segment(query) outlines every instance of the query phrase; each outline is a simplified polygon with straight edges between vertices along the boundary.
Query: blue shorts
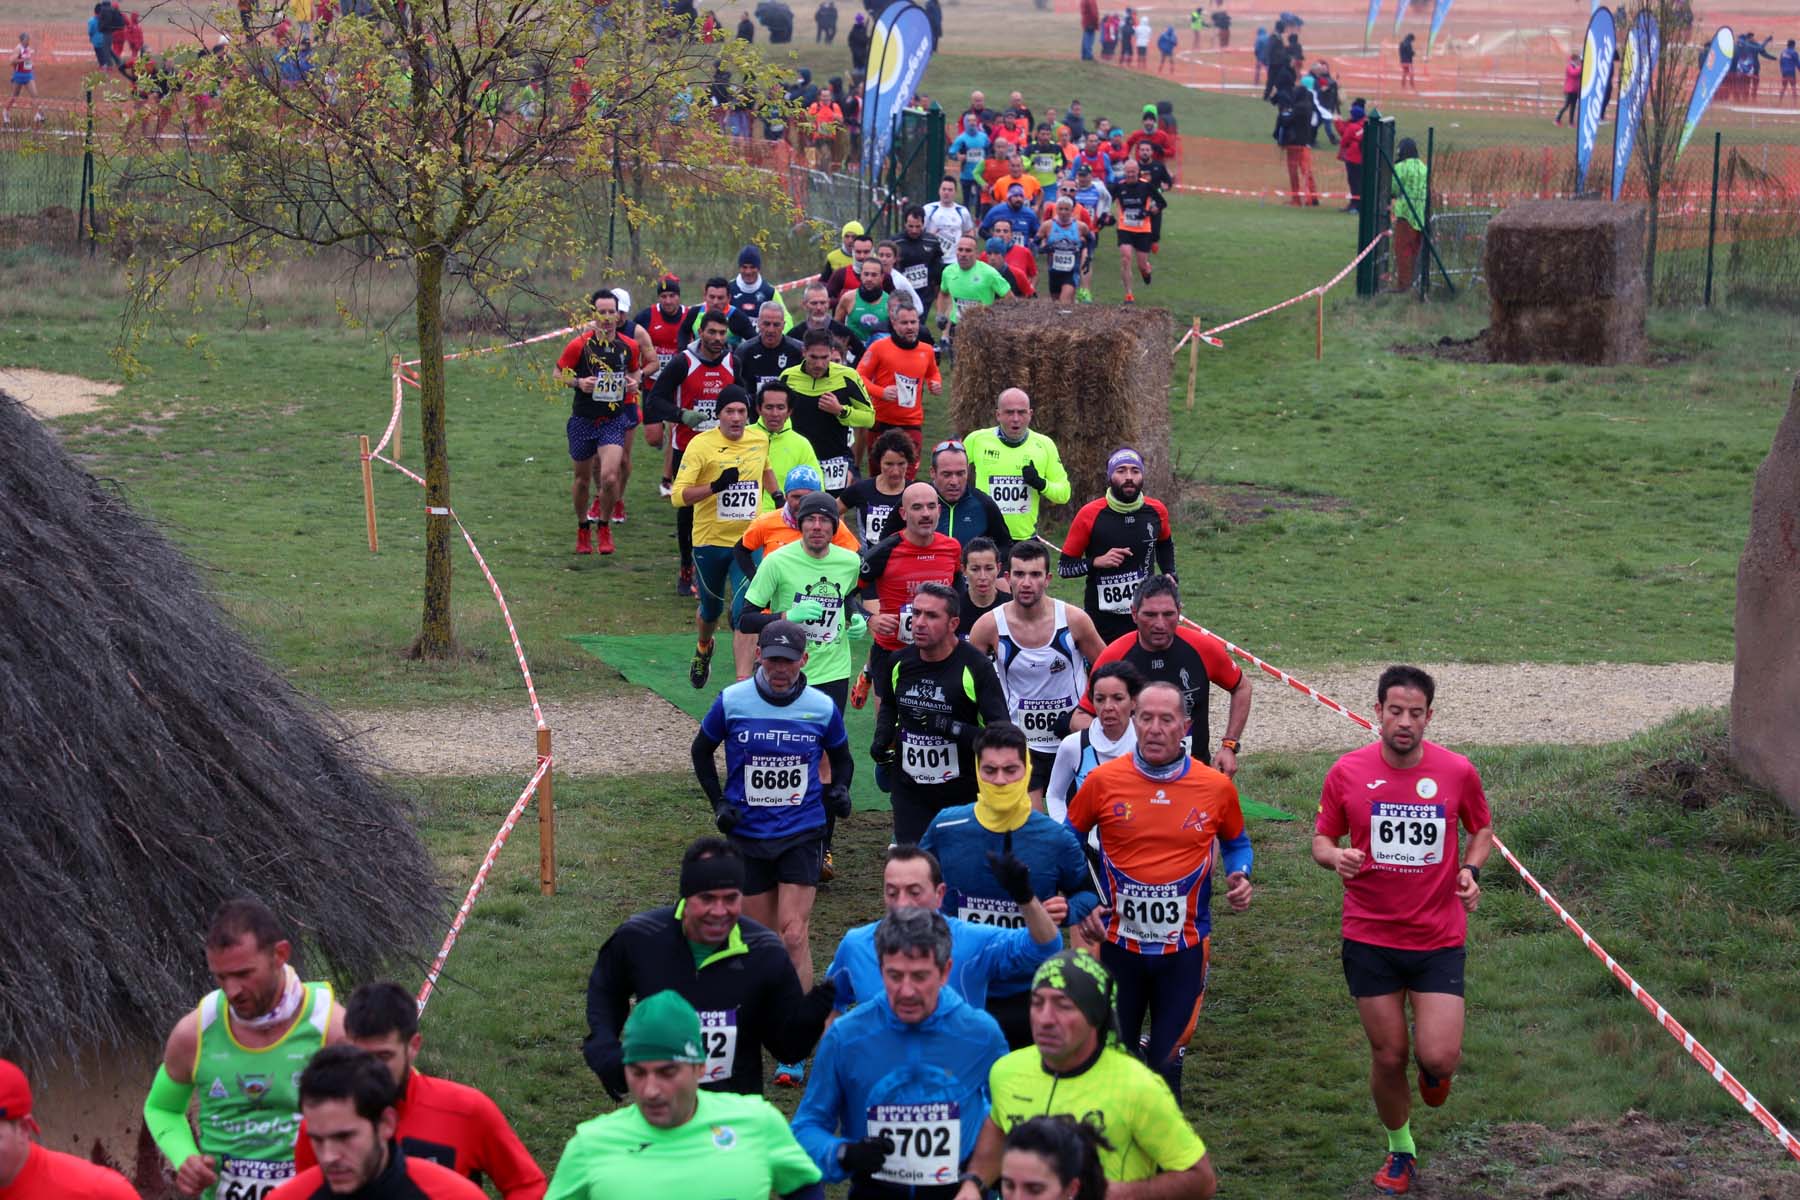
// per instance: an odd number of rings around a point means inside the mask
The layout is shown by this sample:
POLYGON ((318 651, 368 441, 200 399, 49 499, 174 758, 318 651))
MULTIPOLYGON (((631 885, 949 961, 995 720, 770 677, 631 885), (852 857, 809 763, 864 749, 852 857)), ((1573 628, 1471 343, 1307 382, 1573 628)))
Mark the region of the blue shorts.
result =
POLYGON ((735 597, 746 587, 747 580, 737 566, 732 548, 717 546, 694 546, 693 553, 700 619, 707 621, 717 621, 724 611, 728 589, 735 597))
POLYGON ((572 416, 567 423, 567 437, 570 457, 573 461, 583 462, 593 458, 601 446, 624 446, 632 429, 639 423, 636 405, 629 405, 613 416, 596 418, 572 416))
POLYGON ((11 81, 14 86, 25 86, 34 83, 34 76, 33 72, 15 70, 11 76, 11 81))

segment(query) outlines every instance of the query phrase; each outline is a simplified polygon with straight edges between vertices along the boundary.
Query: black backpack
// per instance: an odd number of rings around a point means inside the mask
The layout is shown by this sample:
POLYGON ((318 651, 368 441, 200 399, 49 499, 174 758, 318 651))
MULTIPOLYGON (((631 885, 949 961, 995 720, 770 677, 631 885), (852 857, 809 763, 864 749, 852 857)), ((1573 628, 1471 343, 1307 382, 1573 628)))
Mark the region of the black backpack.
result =
POLYGON ((109 34, 124 29, 126 25, 126 20, 120 9, 114 4, 108 3, 103 5, 99 13, 99 26, 101 31, 109 34))

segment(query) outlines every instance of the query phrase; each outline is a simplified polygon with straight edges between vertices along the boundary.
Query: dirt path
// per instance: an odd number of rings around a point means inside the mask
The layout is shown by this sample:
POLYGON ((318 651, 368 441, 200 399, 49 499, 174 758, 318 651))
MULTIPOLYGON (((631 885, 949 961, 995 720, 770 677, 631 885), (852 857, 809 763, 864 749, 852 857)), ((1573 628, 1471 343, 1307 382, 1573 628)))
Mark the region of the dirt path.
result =
POLYGON ((0 367, 0 388, 20 400, 40 418, 49 418, 92 411, 98 407, 101 400, 118 392, 120 384, 20 367, 0 367))
MULTIPOLYGON (((1432 737, 1448 745, 1610 742, 1628 736, 1686 709, 1723 706, 1730 701, 1731 664, 1694 663, 1667 665, 1446 665, 1429 667, 1440 686, 1432 737)), ((534 761, 530 715, 521 705, 502 708, 459 707, 401 711, 347 711, 341 714, 377 761, 405 773, 453 775, 529 772, 534 761)), ((572 774, 620 774, 681 769, 697 723, 661 698, 645 690, 584 704, 545 704, 545 716, 555 733, 559 769, 572 774)), ((1350 749, 1367 740, 1361 730, 1272 678, 1259 676, 1245 741, 1249 752, 1350 749)), ((1360 711, 1369 712, 1378 666, 1323 671, 1307 682, 1360 711)), ((1214 731, 1222 730, 1222 706, 1215 692, 1214 731)))

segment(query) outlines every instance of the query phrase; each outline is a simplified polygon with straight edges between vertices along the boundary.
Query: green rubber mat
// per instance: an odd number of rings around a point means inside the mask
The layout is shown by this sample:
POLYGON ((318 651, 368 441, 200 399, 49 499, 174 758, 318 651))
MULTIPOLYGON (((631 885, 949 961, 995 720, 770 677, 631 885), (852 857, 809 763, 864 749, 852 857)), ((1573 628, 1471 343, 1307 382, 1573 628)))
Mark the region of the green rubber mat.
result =
MULTIPOLYGON (((712 681, 706 689, 696 690, 689 685, 688 670, 695 646, 692 634, 612 636, 602 635, 574 635, 571 640, 621 673, 629 681, 650 690, 699 721, 720 689, 732 681, 729 636, 722 631, 717 644, 712 681)), ((857 810, 887 810, 887 797, 875 786, 867 752, 875 731, 873 703, 861 710, 850 709, 845 715, 848 734, 857 763, 851 794, 857 810)), ((1245 798, 1241 802, 1246 817, 1274 821, 1295 820, 1291 813, 1245 798)), ((866 659, 866 646, 853 647, 854 661, 866 659)), ((687 765, 685 755, 671 770, 687 765)))

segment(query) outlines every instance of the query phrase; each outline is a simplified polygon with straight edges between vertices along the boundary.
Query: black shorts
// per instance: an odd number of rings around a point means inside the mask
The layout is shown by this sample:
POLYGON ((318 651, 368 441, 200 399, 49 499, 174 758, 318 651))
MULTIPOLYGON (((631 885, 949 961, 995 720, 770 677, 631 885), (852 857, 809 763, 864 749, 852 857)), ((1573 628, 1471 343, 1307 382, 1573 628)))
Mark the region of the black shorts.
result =
POLYGON ((1079 271, 1063 272, 1052 270, 1049 274, 1049 279, 1046 295, 1053 298, 1058 297, 1063 288, 1077 288, 1081 285, 1079 271))
POLYGON ((825 845, 825 827, 821 826, 787 838, 769 839, 729 838, 744 860, 746 880, 743 892, 746 896, 760 895, 775 890, 778 882, 811 887, 818 883, 825 845))
POLYGON ((1140 232, 1131 232, 1119 227, 1116 231, 1119 246, 1124 247, 1128 246, 1144 253, 1150 253, 1154 244, 1154 238, 1152 233, 1148 231, 1140 232))
POLYGON ((1050 779, 1057 754, 1052 751, 1033 750, 1028 750, 1029 768, 1028 790, 1041 790, 1046 788, 1050 779))
POLYGON ((1390 995, 1403 991, 1439 993, 1463 996, 1465 984, 1465 947, 1461 945, 1425 951, 1405 950, 1380 946, 1345 938, 1342 945, 1343 968, 1351 996, 1361 998, 1390 995))

